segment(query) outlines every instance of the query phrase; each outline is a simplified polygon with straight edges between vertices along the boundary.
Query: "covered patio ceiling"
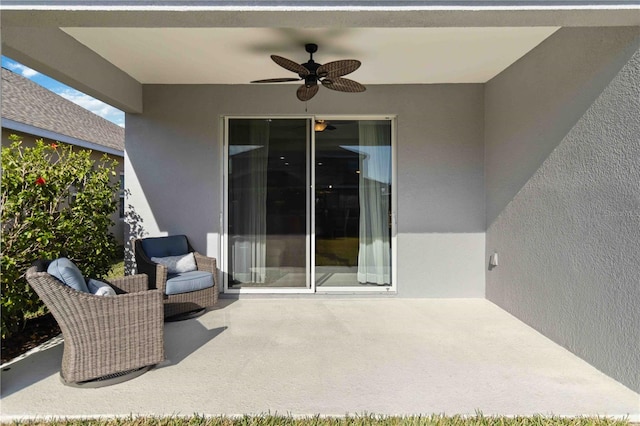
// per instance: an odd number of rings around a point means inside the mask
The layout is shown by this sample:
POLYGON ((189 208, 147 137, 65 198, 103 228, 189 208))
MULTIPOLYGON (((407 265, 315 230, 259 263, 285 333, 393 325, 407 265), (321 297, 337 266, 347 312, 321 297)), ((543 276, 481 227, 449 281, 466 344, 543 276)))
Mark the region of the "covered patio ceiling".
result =
POLYGON ((276 77, 295 77, 295 75, 272 62, 268 55, 275 54, 288 58, 298 63, 306 62, 310 57, 304 48, 305 43, 316 43, 320 48, 313 58, 320 63, 343 59, 359 59, 363 65, 351 76, 364 84, 484 83, 495 76, 553 33, 558 27, 454 28, 222 28, 98 28, 64 27, 65 32, 143 84, 246 84, 253 80, 276 77))
POLYGON ((593 26, 638 25, 640 21, 633 2, 533 1, 374 1, 252 1, 108 1, 6 1, 2 2, 2 53, 31 67, 128 112, 141 112, 141 84, 247 84, 253 80, 294 75, 272 62, 268 55, 277 54, 301 63, 309 59, 303 44, 311 42, 320 45, 314 59, 321 63, 342 59, 359 59, 363 65, 350 76, 365 85, 394 84, 484 83, 505 69, 563 26, 593 26))

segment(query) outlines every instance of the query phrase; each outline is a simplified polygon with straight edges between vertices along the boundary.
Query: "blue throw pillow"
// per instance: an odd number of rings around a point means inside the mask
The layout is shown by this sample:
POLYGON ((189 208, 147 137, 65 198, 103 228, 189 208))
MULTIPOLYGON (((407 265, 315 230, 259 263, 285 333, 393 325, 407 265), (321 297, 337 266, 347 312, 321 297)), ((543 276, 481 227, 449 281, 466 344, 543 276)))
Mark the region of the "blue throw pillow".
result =
POLYGON ((89 279, 87 282, 88 289, 91 294, 99 296, 116 296, 116 293, 114 289, 106 283, 98 280, 93 279, 89 279))
POLYGON ((66 258, 60 258, 51 262, 47 270, 47 272, 68 286, 78 291, 88 293, 89 291, 81 272, 73 262, 66 258))

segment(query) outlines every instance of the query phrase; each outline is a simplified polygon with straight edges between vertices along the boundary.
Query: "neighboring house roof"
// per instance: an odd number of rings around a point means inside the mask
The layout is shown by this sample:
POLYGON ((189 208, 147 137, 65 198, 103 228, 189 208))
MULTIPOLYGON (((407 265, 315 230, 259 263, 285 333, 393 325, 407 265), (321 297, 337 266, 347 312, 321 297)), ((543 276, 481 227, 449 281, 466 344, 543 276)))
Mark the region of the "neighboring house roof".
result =
POLYGON ((124 156, 124 129, 26 78, 9 70, 2 68, 2 127, 29 134, 120 156, 124 156))

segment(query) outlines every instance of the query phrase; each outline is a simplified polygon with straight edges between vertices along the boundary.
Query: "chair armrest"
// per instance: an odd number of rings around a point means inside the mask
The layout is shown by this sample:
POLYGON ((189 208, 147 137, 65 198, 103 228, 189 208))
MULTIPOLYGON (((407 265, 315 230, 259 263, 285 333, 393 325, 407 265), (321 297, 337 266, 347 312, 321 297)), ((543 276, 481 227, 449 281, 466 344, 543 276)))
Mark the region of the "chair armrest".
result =
POLYGON ((212 273, 214 278, 214 283, 217 287, 218 276, 217 278, 217 262, 216 258, 210 257, 205 256, 199 253, 194 251, 193 253, 195 258, 196 264, 199 271, 206 271, 212 273))
POLYGON ((149 282, 147 274, 138 274, 136 275, 132 275, 116 278, 109 279, 108 282, 111 286, 115 288, 117 292, 124 293, 133 293, 145 291, 149 290, 149 282))
POLYGON ((135 292, 113 296, 97 296, 85 294, 76 294, 79 298, 78 303, 80 306, 84 305, 84 317, 95 317, 104 318, 104 315, 97 315, 100 311, 113 313, 113 315, 120 317, 127 317, 136 311, 146 310, 150 311, 150 316, 158 305, 161 313, 163 300, 162 295, 158 290, 146 290, 139 292, 135 292))
MULTIPOLYGON (((151 322, 157 314, 163 321, 163 294, 157 290, 149 290, 113 296, 98 296, 88 293, 79 292, 63 284, 45 272, 32 272, 27 275, 30 284, 45 302, 62 328, 66 327, 72 332, 79 330, 87 331, 90 324, 99 324, 92 333, 98 336, 103 334, 100 327, 104 327, 107 320, 109 328, 122 326, 127 327, 130 321, 129 316, 144 311, 151 322)), ((140 281, 140 277, 134 277, 134 281, 140 281)))
POLYGON ((168 270, 166 266, 159 264, 155 264, 155 274, 154 274, 156 278, 155 283, 155 288, 159 289, 164 295, 166 286, 168 270))
MULTIPOLYGON (((149 276, 148 285, 148 289, 157 289, 164 293, 165 292, 168 270, 166 266, 152 262, 150 262, 145 264, 145 271, 154 271, 150 273, 146 272, 143 273, 149 276)), ((138 272, 142 272, 139 269, 138 272)))
POLYGON ((215 273, 217 268, 217 264, 215 258, 205 256, 199 253, 194 251, 193 253, 196 263, 198 271, 205 271, 215 273))

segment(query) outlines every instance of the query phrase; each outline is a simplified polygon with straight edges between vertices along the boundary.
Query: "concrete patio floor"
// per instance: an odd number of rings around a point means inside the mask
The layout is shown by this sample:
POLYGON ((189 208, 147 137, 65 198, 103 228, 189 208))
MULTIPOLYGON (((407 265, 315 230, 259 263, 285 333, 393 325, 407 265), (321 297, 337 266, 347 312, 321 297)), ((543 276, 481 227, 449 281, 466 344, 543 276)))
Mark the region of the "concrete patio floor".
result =
POLYGON ((138 414, 155 415, 230 415, 272 413, 299 415, 336 415, 372 413, 388 415, 432 414, 474 415, 477 409, 486 415, 600 415, 640 420, 640 396, 557 345, 486 300, 478 299, 360 299, 320 297, 316 298, 282 298, 222 299, 217 307, 198 318, 165 325, 166 361, 143 376, 121 384, 99 389, 80 389, 62 386, 58 376, 63 344, 50 343, 47 348, 3 366, 1 417, 2 421, 38 417, 87 417, 138 414))

